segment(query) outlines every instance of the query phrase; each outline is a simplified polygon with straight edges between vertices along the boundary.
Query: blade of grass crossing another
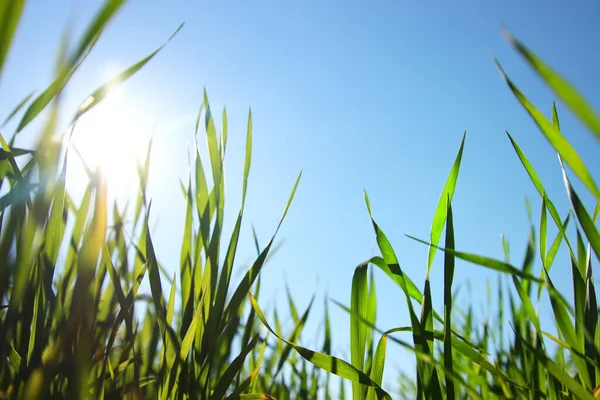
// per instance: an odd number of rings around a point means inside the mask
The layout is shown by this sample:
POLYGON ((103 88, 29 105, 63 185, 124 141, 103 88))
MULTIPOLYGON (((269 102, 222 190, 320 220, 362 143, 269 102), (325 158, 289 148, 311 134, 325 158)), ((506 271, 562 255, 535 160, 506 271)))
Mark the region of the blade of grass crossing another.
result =
POLYGON ((391 396, 375 383, 365 374, 350 364, 342 360, 332 356, 310 350, 291 342, 289 342, 277 335, 275 331, 271 328, 258 304, 252 295, 248 294, 250 297, 251 303, 257 315, 265 327, 275 336, 280 340, 289 344, 305 359, 314 365, 329 372, 354 382, 358 382, 364 385, 370 386, 375 389, 378 399, 391 399, 391 396))
POLYGON ((502 76, 515 96, 527 111, 536 124, 548 141, 555 149, 587 188, 595 196, 596 200, 600 200, 600 192, 591 174, 572 145, 565 139, 557 128, 539 111, 528 100, 507 76, 496 59, 496 63, 500 71, 502 76))
MULTIPOLYGON (((454 275, 455 261, 454 256, 450 253, 445 253, 444 256, 444 367, 451 373, 453 372, 452 337, 452 287, 454 275)), ((455 246, 453 219, 450 197, 447 196, 446 204, 447 208, 445 248, 454 250, 455 246)), ((454 380, 447 374, 445 378, 446 386, 446 394, 448 400, 453 400, 455 396, 454 380)))

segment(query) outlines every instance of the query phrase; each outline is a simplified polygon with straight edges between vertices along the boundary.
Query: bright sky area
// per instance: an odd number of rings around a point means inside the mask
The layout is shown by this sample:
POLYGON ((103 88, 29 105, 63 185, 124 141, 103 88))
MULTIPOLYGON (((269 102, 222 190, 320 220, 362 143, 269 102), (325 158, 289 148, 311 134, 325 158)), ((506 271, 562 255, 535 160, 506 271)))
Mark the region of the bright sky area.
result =
MULTIPOLYGON (((177 269, 185 208, 178 181, 187 179, 188 149, 193 145, 195 117, 206 87, 215 116, 226 106, 230 131, 226 166, 228 193, 225 225, 230 230, 239 205, 247 113, 252 108, 254 128, 253 155, 243 237, 235 276, 238 280, 254 256, 250 222, 254 223, 262 246, 272 235, 298 172, 304 170, 300 186, 279 237, 283 246, 264 271, 260 304, 269 311, 276 303, 283 315, 289 316, 284 292, 287 283, 299 308, 304 309, 315 292, 317 297, 302 344, 320 349, 316 334, 322 323, 324 294, 349 305, 353 268, 378 252, 362 192, 368 190, 376 220, 390 239, 407 274, 422 288, 428 248, 406 237, 405 233, 428 240, 434 210, 465 130, 468 136, 453 206, 457 249, 503 259, 501 233, 508 237, 515 265, 521 262, 528 233, 525 197, 531 201, 534 221, 539 221, 540 200, 504 132, 512 134, 537 170, 563 217, 569 208, 556 155, 501 78, 491 56, 496 56, 508 74, 539 109, 549 116, 554 98, 500 34, 503 25, 569 80, 598 111, 600 105, 598 44, 600 3, 592 1, 566 2, 469 1, 457 2, 377 1, 285 1, 221 2, 132 0, 111 24, 68 88, 65 106, 71 112, 101 83, 154 50, 185 20, 184 29, 139 73, 124 85, 108 112, 78 129, 83 154, 91 159, 110 150, 122 158, 153 134, 154 145, 150 192, 153 202, 152 226, 158 257, 171 272, 177 269)), ((70 20, 79 30, 101 3, 97 1, 32 1, 28 3, 1 86, 0 111, 4 116, 31 90, 39 92, 49 84, 62 30, 70 20)), ((384 329, 410 325, 402 291, 377 270, 378 326, 384 329)), ((485 319, 487 279, 495 292, 497 274, 469 264, 457 263, 455 285, 461 287, 461 301, 470 301, 485 319), (467 279, 471 281, 471 295, 465 291, 467 279)), ((594 173, 600 172, 597 143, 559 102, 562 129, 594 173)), ((331 303, 335 353, 349 360, 349 316, 331 303)), ((435 308, 442 312, 443 260, 439 252, 431 275, 435 308)), ((413 364, 404 360, 406 353, 390 348, 385 387, 393 387, 396 370, 413 364)), ((552 276, 560 288, 570 293, 570 267, 563 253, 554 267, 552 276)), ((74 192, 81 191, 82 169, 73 162, 70 185, 74 192)), ((122 178, 134 173, 122 170, 112 190, 113 194, 136 185, 122 178)), ((551 310, 546 301, 539 312, 551 331, 551 310)), ((16 143, 22 147, 30 145, 36 130, 29 130, 16 143)))

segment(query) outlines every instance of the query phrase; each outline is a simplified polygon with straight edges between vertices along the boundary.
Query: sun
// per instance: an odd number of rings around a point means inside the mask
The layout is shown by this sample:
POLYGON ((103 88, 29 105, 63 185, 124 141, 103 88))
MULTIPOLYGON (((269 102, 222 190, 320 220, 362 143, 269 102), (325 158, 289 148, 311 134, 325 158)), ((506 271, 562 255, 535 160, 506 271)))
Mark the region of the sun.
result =
POLYGON ((79 163, 83 162, 92 171, 100 169, 108 184, 109 193, 118 198, 124 198, 136 192, 139 185, 136 160, 144 160, 150 138, 150 128, 147 123, 147 119, 143 118, 125 98, 122 87, 115 87, 106 98, 78 120, 71 139, 72 149, 79 153, 79 163))

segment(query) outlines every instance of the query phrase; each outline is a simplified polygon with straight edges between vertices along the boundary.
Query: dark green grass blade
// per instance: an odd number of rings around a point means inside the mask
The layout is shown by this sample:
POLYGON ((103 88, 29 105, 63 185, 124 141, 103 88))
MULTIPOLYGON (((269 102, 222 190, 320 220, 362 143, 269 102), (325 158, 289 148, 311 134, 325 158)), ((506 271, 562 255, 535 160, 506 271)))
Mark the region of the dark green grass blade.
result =
POLYGON ((598 200, 600 200, 600 192, 591 174, 581 159, 576 151, 560 132, 542 113, 538 111, 520 91, 506 75, 500 64, 496 61, 503 77, 511 90, 515 96, 525 108, 545 137, 560 155, 563 160, 569 165, 574 172, 595 197, 598 200))
POLYGON ((537 74, 571 110, 596 136, 600 141, 600 120, 589 104, 578 91, 573 88, 562 76, 551 68, 541 59, 513 36, 506 28, 504 31, 505 35, 511 44, 520 54, 537 74))
MULTIPOLYGON (((451 373, 453 372, 452 337, 452 287, 454 275, 455 261, 453 254, 447 252, 444 255, 444 367, 451 373)), ((447 202, 447 210, 445 248, 455 250, 455 245, 453 221, 452 209, 450 200, 448 195, 447 202)), ((447 400, 453 400, 455 397, 455 390, 454 381, 449 374, 445 376, 447 400)))

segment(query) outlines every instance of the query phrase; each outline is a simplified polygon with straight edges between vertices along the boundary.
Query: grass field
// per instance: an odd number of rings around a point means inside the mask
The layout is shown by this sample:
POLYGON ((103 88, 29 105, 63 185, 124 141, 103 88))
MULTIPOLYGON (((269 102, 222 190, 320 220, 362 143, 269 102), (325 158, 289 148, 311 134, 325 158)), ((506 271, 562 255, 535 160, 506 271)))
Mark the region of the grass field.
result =
MULTIPOLYGON (((592 399, 600 397, 600 344, 599 313, 592 269, 600 258, 600 235, 596 221, 600 210, 600 193, 595 178, 561 131, 555 106, 547 118, 511 80, 496 61, 508 89, 559 155, 571 211, 560 216, 531 163, 508 132, 507 138, 539 194, 542 214, 531 217, 531 232, 526 253, 518 266, 509 262, 508 245, 504 261, 455 249, 452 201, 463 155, 464 137, 440 196, 428 240, 413 239, 429 247, 426 282, 413 282, 401 267, 393 247, 373 216, 367 193, 363 194, 380 254, 356 265, 348 304, 335 303, 350 315, 350 360, 344 360, 333 354, 327 303, 322 346, 311 349, 302 346, 301 334, 312 309, 299 310, 289 295, 289 313, 295 325, 288 331, 281 330, 281 315, 263 313, 260 293, 261 269, 273 252, 276 235, 292 205, 302 173, 290 186, 289 200, 282 206, 281 222, 266 245, 254 238, 257 257, 239 282, 231 277, 238 246, 252 157, 252 115, 248 114, 241 203, 229 237, 223 235, 225 184, 223 165, 227 143, 227 115, 213 114, 208 97, 200 104, 195 134, 205 138, 208 158, 202 160, 197 145, 189 179, 181 187, 186 206, 178 271, 172 276, 157 259, 148 219, 153 211, 145 188, 152 176, 149 170, 150 148, 145 158, 138 160, 139 195, 127 210, 108 203, 106 183, 100 170, 87 169, 89 181, 81 203, 76 204, 65 188, 69 139, 79 120, 105 98, 110 91, 143 68, 159 52, 160 48, 101 86, 74 112, 67 132, 57 131, 62 91, 125 1, 107 0, 72 47, 64 49, 53 81, 38 97, 27 97, 5 116, 7 122, 18 121, 14 132, 1 131, 0 181, 0 317, 0 397, 34 399, 72 398, 255 399, 341 398, 365 399, 386 398, 451 399, 463 398, 592 399), (501 272, 494 327, 477 330, 472 307, 458 311, 453 302, 453 273, 456 259, 501 272), (410 317, 405 325, 382 332, 374 318, 377 300, 372 270, 380 269, 397 285, 410 317), (413 353, 416 379, 400 376, 401 389, 384 387, 382 380, 388 346, 399 346, 413 353), (555 289, 551 272, 559 249, 565 249, 571 269, 574 296, 568 298, 555 289), (434 256, 443 257, 443 310, 434 310, 429 279, 434 256), (16 148, 17 134, 40 118, 43 122, 34 149, 16 148), (549 299, 556 326, 541 326, 538 306, 543 298, 549 299), (594 204, 585 204, 570 182, 574 181, 591 195, 594 204), (351 394, 333 385, 332 374, 351 382, 351 394), (143 295, 138 289, 147 280, 151 293, 143 295), (400 332, 411 332, 411 341, 397 339, 400 332), (557 227, 557 236, 547 235, 557 227), (58 257, 64 247, 66 257, 58 257)), ((524 60, 596 139, 600 140, 600 119, 574 88, 508 32, 507 39, 524 60)), ((21 16, 24 1, 0 2, 0 76, 21 16)))

